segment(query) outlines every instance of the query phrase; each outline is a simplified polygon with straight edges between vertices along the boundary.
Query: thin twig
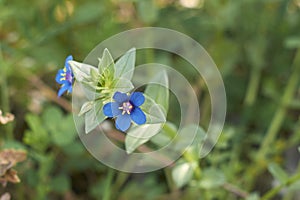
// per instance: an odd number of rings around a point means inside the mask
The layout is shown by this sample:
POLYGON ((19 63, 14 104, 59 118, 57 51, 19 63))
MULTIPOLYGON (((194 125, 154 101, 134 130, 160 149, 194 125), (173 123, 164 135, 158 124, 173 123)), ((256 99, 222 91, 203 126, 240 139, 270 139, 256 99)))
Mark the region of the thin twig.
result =
POLYGON ((249 195, 249 193, 245 191, 242 190, 236 186, 229 183, 225 183, 223 186, 224 189, 236 195, 237 196, 244 198, 247 198, 249 195))
POLYGON ((66 100, 62 98, 58 98, 57 95, 57 94, 52 88, 48 86, 38 77, 34 75, 30 75, 27 79, 31 82, 34 87, 38 88, 45 97, 50 100, 59 105, 67 111, 70 112, 72 112, 72 107, 70 103, 66 100))

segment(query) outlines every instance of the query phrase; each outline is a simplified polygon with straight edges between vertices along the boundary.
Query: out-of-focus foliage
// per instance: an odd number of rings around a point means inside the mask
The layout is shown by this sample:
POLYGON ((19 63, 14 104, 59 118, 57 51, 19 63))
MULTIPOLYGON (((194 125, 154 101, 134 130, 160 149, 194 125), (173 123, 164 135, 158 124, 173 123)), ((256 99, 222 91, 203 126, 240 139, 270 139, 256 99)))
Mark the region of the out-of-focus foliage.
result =
MULTIPOLYGON (((299 110, 300 106, 299 80, 300 76, 300 4, 299 0, 128 0, 78 1, 70 0, 36 1, 0 0, 0 109, 5 113, 9 112, 15 114, 15 122, 0 127, 0 149, 13 148, 28 151, 28 159, 16 168, 22 182, 16 185, 9 184, 5 189, 9 191, 13 199, 106 199, 153 199, 279 199, 291 200, 299 198, 300 176, 299 156, 300 132, 299 110), (144 174, 134 175, 114 171, 105 167, 91 157, 77 137, 72 118, 69 97, 58 99, 55 93, 59 86, 55 84, 54 78, 57 70, 62 67, 65 57, 71 53, 77 60, 81 60, 100 42, 117 33, 130 29, 145 26, 158 26, 172 29, 185 33, 203 45, 218 66, 223 78, 227 94, 227 117, 225 127, 214 150, 206 157, 200 160, 194 158, 188 150, 175 165, 160 171, 144 174)), ((193 85, 199 97, 201 113, 201 126, 206 127, 210 119, 210 101, 208 92, 202 79, 198 77, 191 66, 181 58, 158 51, 142 50, 137 52, 137 63, 156 62, 172 66, 186 76, 193 85)), ((180 112, 175 106, 177 101, 170 99, 168 119, 175 122, 180 112)))

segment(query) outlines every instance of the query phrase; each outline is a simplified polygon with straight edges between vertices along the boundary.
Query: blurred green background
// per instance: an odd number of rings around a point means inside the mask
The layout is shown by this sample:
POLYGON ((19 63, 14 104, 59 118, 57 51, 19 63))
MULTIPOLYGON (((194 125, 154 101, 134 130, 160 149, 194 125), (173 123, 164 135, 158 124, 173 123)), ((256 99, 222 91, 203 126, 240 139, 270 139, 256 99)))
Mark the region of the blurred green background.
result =
MULTIPOLYGON (((10 0, 0 0, 0 110, 15 114, 15 122, 0 126, 0 149, 10 148, 23 149, 28 152, 28 159, 16 167, 21 180, 20 184, 10 184, 0 189, 0 195, 6 191, 10 192, 13 199, 118 199, 122 200, 143 199, 230 199, 272 199, 299 200, 300 178, 299 152, 300 138, 300 122, 299 118, 300 102, 299 80, 300 74, 300 0, 100 0, 79 1, 71 0, 32 0, 28 1, 10 0), (216 146, 209 156, 197 162, 202 173, 199 177, 193 178, 182 188, 173 187, 167 169, 145 174, 128 174, 114 171, 95 160, 85 149, 78 138, 74 127, 70 104, 70 95, 58 99, 56 93, 59 87, 54 81, 57 70, 63 67, 65 57, 71 53, 77 61, 81 61, 98 43, 119 32, 134 28, 148 26, 155 26, 173 29, 188 35, 203 45, 219 68, 225 84, 227 96, 227 117, 223 132, 216 146)), ((210 118, 210 99, 204 83, 194 74, 192 69, 183 72, 198 91, 201 109, 201 126, 206 127, 210 118)), ((152 52, 155 61, 164 61, 173 66, 183 67, 188 64, 170 55, 159 52, 152 52)), ((138 64, 147 61, 147 53, 138 55, 138 64)))

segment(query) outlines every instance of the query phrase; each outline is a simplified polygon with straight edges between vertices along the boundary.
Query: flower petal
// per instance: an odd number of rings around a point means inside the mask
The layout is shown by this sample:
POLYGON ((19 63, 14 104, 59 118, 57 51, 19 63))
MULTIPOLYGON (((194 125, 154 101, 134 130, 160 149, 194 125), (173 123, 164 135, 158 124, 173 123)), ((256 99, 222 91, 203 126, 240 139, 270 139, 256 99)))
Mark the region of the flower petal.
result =
POLYGON ((121 110, 119 108, 119 104, 115 102, 110 102, 106 104, 105 104, 103 108, 103 112, 105 116, 110 117, 114 117, 122 114, 121 110))
POLYGON ((122 115, 120 115, 117 117, 116 124, 116 128, 124 132, 125 131, 130 127, 131 123, 131 119, 130 115, 126 114, 122 115))
POLYGON ((58 92, 58 96, 60 97, 63 93, 69 89, 70 85, 68 83, 64 83, 58 92))
POLYGON ((132 111, 130 115, 131 119, 137 124, 140 125, 145 123, 146 121, 146 117, 142 110, 138 107, 135 107, 132 111))
POLYGON ((122 102, 128 101, 129 98, 126 93, 116 92, 113 97, 114 100, 119 103, 124 103, 122 102))
POLYGON ((70 66, 68 62, 72 60, 73 60, 73 56, 71 55, 69 55, 65 60, 65 66, 67 69, 67 70, 71 71, 71 70, 70 66))
POLYGON ((72 93, 72 85, 71 85, 68 90, 68 93, 72 93))
POLYGON ((61 69, 59 70, 58 71, 56 75, 56 79, 55 77, 56 82, 60 84, 65 83, 63 82, 65 81, 60 79, 65 78, 62 74, 65 72, 61 69))
POLYGON ((130 98, 130 102, 133 104, 135 105, 133 106, 139 106, 143 104, 145 100, 145 98, 143 94, 144 93, 139 92, 135 92, 131 94, 130 98))

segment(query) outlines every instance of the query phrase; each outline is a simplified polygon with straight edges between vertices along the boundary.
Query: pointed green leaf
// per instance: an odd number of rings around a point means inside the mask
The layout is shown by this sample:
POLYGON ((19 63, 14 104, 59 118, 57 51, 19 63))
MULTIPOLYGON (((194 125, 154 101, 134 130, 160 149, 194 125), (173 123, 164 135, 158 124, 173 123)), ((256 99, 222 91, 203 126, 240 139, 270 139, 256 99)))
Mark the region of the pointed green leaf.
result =
POLYGON ((115 92, 117 91, 121 92, 126 93, 132 90, 133 88, 134 90, 134 87, 132 83, 129 79, 122 78, 118 79, 118 80, 114 88, 113 88, 115 92))
POLYGON ((115 66, 114 65, 114 61, 112 57, 107 48, 105 49, 104 50, 103 55, 101 59, 99 59, 99 61, 98 70, 100 74, 105 74, 108 70, 110 74, 114 74, 114 70, 115 66))
POLYGON ((83 104, 79 113, 78 116, 80 116, 91 110, 93 107, 94 102, 93 101, 90 101, 86 102, 83 104))
POLYGON ((185 163, 180 163, 176 164, 176 165, 172 170, 172 177, 177 187, 180 188, 189 183, 193 176, 193 168, 192 163, 183 162, 185 163))
POLYGON ((141 145, 147 142, 151 137, 159 132, 161 128, 162 124, 143 124, 145 125, 141 125, 130 128, 128 132, 127 133, 125 140, 125 145, 126 151, 129 155, 131 153, 137 148, 141 145))
POLYGON ((199 183, 199 186, 202 188, 206 189, 210 189, 222 186, 225 182, 226 180, 224 174, 220 171, 216 169, 211 168, 203 171, 203 175, 199 183))
POLYGON ((136 54, 136 50, 137 49, 133 48, 128 51, 116 62, 115 67, 115 72, 114 77, 117 78, 124 78, 130 80, 131 80, 132 77, 134 72, 135 60, 136 54))
POLYGON ((100 75, 98 72, 99 71, 95 68, 91 68, 90 73, 92 81, 98 83, 101 76, 100 75))
POLYGON ((145 98, 145 100, 144 104, 139 107, 143 110, 143 111, 145 114, 147 119, 146 123, 149 124, 161 123, 165 123, 166 121, 166 117, 164 113, 165 113, 164 109, 159 105, 150 97, 144 94, 145 98))
POLYGON ((288 179, 288 174, 276 163, 272 163, 268 165, 268 169, 269 171, 275 179, 277 179, 281 184, 285 184, 288 179))
POLYGON ((88 133, 90 132, 98 126, 106 117, 103 113, 102 110, 103 106, 103 102, 100 100, 95 102, 93 108, 87 112, 85 114, 85 132, 88 133))
POLYGON ((163 70, 163 71, 155 76, 150 82, 146 88, 144 93, 151 97, 157 104, 161 105, 164 109, 164 114, 166 115, 168 110, 169 100, 169 88, 168 90, 169 85, 168 76, 165 70, 163 70))
POLYGON ((95 67, 87 64, 74 61, 69 61, 69 63, 72 69, 72 71, 74 75, 76 80, 80 82, 82 82, 84 80, 89 80, 90 78, 90 76, 91 70, 95 70, 95 67))

